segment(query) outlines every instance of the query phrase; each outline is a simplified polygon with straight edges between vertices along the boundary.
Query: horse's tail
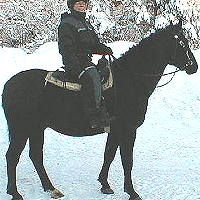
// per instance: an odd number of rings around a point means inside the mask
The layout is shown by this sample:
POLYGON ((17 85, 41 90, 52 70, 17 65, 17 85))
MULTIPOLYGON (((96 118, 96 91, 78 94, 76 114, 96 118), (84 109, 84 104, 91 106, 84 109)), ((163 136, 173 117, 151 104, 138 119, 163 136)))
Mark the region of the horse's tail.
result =
POLYGON ((9 106, 9 102, 11 101, 12 97, 9 97, 9 85, 10 81, 7 81, 5 85, 4 84, 4 88, 2 94, 2 108, 3 108, 7 123, 7 128, 9 139, 10 142, 12 138, 10 127, 9 124, 10 124, 10 120, 12 115, 12 113, 9 106))
POLYGON ((47 72, 46 70, 34 69, 20 72, 7 81, 4 87, 2 95, 2 106, 6 117, 9 134, 9 138, 10 142, 14 137, 20 137, 29 136, 23 134, 28 134, 29 127, 30 123, 34 122, 33 115, 32 115, 35 111, 39 103, 39 98, 42 91, 44 87, 45 79, 47 72))
POLYGON ((26 86, 25 82, 24 85, 22 84, 23 80, 23 76, 24 72, 20 72, 12 77, 5 83, 2 94, 2 107, 4 111, 5 116, 7 123, 7 127, 8 131, 9 141, 11 141, 15 133, 16 128, 20 114, 21 110, 20 105, 24 103, 22 103, 23 99, 22 96, 24 96, 27 94, 23 94, 23 87, 27 87, 26 86))

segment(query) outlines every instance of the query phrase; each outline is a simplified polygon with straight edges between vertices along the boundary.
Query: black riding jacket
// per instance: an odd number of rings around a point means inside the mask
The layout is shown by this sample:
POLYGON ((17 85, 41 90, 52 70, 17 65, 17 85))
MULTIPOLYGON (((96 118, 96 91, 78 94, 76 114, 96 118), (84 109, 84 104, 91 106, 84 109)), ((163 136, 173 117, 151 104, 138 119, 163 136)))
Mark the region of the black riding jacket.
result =
POLYGON ((80 74, 83 69, 89 66, 94 65, 91 61, 91 55, 96 54, 105 55, 110 53, 110 48, 101 43, 91 24, 87 21, 85 19, 84 13, 73 12, 69 14, 67 13, 62 14, 60 24, 58 28, 58 42, 59 52, 62 56, 62 58, 65 70, 70 72, 76 76, 80 74))

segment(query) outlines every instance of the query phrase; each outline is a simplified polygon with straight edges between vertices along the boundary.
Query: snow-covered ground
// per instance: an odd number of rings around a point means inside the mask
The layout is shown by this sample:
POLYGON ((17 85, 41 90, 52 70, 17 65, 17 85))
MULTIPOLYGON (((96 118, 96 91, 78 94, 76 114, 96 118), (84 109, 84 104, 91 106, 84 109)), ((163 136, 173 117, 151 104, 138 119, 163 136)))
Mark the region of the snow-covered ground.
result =
MULTIPOLYGON (((133 175, 134 184, 136 189, 144 200, 196 200, 200 199, 200 98, 200 72, 189 76, 183 72, 179 72, 175 77, 171 83, 164 87, 156 90, 150 99, 145 123, 138 129, 134 152, 134 162, 133 175)), ((45 135, 45 144, 44 149, 45 165, 51 179, 55 186, 65 194, 64 200, 125 200, 129 198, 123 191, 123 173, 119 153, 117 155, 111 167, 109 179, 112 187, 115 191, 115 195, 103 195, 100 191, 100 185, 96 179, 97 179, 103 160, 103 156, 107 133, 91 137, 75 138, 62 135, 48 128, 45 135)), ((6 80, 18 72, 26 69, 35 68, 54 70, 61 66, 61 59, 58 52, 56 43, 47 43, 38 49, 35 53, 28 55, 21 49, 5 48, 0 48, 1 73, 0 74, 0 94, 6 80)), ((21 157, 17 173, 19 190, 26 200, 47 200, 51 198, 43 191, 39 179, 33 166, 28 156, 28 143, 21 157)), ((12 197, 6 194, 6 184, 7 180, 5 155, 8 147, 8 136, 5 118, 1 106, 0 108, 0 200, 8 200, 12 197)), ((130 47, 131 43, 118 42, 110 45, 114 50, 116 56, 130 47)), ((200 51, 195 51, 194 53, 200 65, 200 51)))

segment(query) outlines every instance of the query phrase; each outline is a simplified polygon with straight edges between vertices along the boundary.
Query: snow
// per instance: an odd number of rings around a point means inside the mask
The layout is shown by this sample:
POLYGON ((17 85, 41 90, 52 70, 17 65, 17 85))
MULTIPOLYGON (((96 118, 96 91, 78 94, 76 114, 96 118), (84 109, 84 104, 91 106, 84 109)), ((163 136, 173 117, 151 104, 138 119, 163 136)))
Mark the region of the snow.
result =
MULTIPOLYGON (((200 177, 200 161, 199 157, 200 151, 200 88, 199 84, 200 76, 199 72, 193 75, 188 76, 183 72, 179 72, 170 84, 155 91, 150 99, 145 122, 138 130, 134 150, 134 166, 132 174, 135 188, 144 200, 196 200, 200 199, 200 191, 199 187, 200 177)), ((123 191, 123 172, 120 159, 119 151, 111 167, 109 178, 112 187, 115 191, 115 195, 103 195, 100 191, 100 185, 96 179, 97 179, 103 160, 103 155, 107 134, 90 137, 75 138, 62 135, 48 128, 45 132, 44 159, 45 165, 49 175, 56 188, 62 191, 66 196, 61 199, 66 200, 125 200, 129 198, 123 191)), ((34 54, 26 54, 22 49, 6 48, 0 48, 1 71, 0 76, 0 89, 2 93, 4 83, 13 75, 22 70, 33 68, 38 68, 54 70, 62 66, 61 58, 58 53, 57 43, 52 42, 43 45, 34 54)), ((20 193, 23 195, 25 200, 46 200, 50 199, 48 195, 43 190, 36 172, 28 156, 28 143, 25 149, 22 153, 17 173, 18 177, 17 179, 20 193)), ((0 200, 8 200, 12 197, 6 194, 6 184, 7 180, 5 155, 9 144, 7 129, 5 118, 1 106, 0 109, 0 130, 1 134, 0 141, 0 200)), ((120 41, 108 45, 113 48, 115 56, 119 57, 124 52, 133 44, 120 41)), ((194 52, 197 62, 200 63, 200 50, 194 52)), ((175 69, 169 65, 167 70, 175 69)), ((166 82, 165 77, 159 84, 166 82)), ((97 60, 96 56, 93 60, 97 60)))

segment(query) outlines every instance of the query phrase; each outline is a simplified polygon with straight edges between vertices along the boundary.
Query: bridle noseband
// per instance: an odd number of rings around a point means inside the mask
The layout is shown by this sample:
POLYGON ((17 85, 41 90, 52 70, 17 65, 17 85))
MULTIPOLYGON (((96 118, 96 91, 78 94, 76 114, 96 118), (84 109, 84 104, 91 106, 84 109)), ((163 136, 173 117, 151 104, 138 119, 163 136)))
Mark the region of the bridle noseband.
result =
MULTIPOLYGON (((178 44, 179 43, 181 47, 185 50, 186 46, 184 42, 180 39, 178 35, 174 35, 175 40, 176 38, 175 52, 173 57, 171 61, 171 63, 175 63, 176 58, 177 54, 177 50, 178 44)), ((190 57, 189 54, 188 50, 186 50, 186 54, 188 59, 188 61, 183 68, 183 70, 179 70, 179 71, 183 71, 184 70, 188 67, 194 64, 193 63, 193 62, 190 57)))

